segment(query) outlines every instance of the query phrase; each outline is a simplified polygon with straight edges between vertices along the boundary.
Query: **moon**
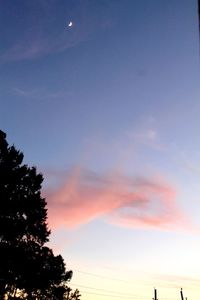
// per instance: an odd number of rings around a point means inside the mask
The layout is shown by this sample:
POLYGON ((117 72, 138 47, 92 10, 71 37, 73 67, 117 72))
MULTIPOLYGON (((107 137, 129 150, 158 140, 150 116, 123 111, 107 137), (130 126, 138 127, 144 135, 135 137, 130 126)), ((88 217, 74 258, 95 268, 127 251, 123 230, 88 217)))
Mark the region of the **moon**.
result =
POLYGON ((72 27, 73 26, 73 22, 71 20, 68 24, 68 27, 72 27))

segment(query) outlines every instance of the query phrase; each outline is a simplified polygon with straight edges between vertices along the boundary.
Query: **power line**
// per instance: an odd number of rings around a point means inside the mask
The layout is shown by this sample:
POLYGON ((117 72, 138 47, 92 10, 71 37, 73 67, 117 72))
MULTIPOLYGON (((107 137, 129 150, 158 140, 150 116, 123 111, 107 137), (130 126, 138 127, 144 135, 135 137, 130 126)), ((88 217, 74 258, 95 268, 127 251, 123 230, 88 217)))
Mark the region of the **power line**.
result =
MULTIPOLYGON (((115 278, 85 271, 76 269, 74 269, 75 272, 95 277, 109 280, 117 282, 125 283, 132 286, 132 287, 137 285, 137 287, 140 286, 151 286, 152 288, 152 283, 149 282, 151 281, 139 279, 134 278, 133 281, 123 280, 124 279, 115 278)), ((115 297, 119 298, 121 295, 121 298, 125 299, 130 300, 130 298, 138 299, 141 298, 148 298, 141 295, 132 294, 116 292, 109 290, 99 288, 95 288, 87 286, 83 286, 79 285, 81 287, 88 289, 105 292, 111 294, 101 294, 95 293, 101 296, 109 296, 114 298, 115 297)), ((176 289, 178 288, 178 285, 172 282, 162 282, 162 279, 158 279, 157 281, 156 279, 156 286, 167 288, 176 289)), ((163 298, 159 297, 159 300, 172 300, 175 298, 163 298)), ((88 291, 83 291, 83 292, 88 293, 93 293, 88 291)), ((154 282, 155 284, 155 279, 154 282)))
POLYGON ((83 274, 90 276, 96 277, 98 278, 105 279, 118 282, 125 283, 125 284, 133 286, 133 284, 134 280, 141 283, 138 284, 141 285, 152 286, 152 282, 151 284, 148 280, 142 280, 134 279, 133 281, 116 278, 111 277, 107 276, 101 275, 98 274, 85 271, 76 269, 74 269, 74 273, 75 272, 83 274))
POLYGON ((130 281, 125 280, 121 279, 114 278, 110 277, 97 274, 83 271, 79 270, 75 270, 77 269, 73 270, 76 271, 76 272, 91 276, 100 278, 107 279, 114 281, 122 282, 124 283, 133 285, 134 284, 130 281))
MULTIPOLYGON (((80 292, 82 292, 86 294, 88 294, 100 296, 107 297, 115 298, 128 299, 122 296, 112 295, 108 294, 104 294, 92 292, 84 291, 84 290, 80 292)), ((133 299, 137 300, 135 299, 139 300, 143 300, 144 298, 148 299, 146 298, 148 297, 138 296, 137 297, 133 299)), ((175 298, 160 298, 158 299, 162 300, 160 299, 165 300, 163 299, 168 300, 173 300, 173 299, 175 300, 175 298)))
MULTIPOLYGON (((142 279, 135 279, 134 277, 133 281, 116 278, 111 277, 98 274, 81 270, 75 269, 74 268, 74 272, 75 272, 95 277, 109 280, 119 282, 125 283, 132 286, 133 288, 134 282, 134 281, 137 282, 137 285, 148 286, 152 286, 152 282, 151 284, 150 281, 142 279)), ((162 287, 169 287, 173 289, 177 289, 179 286, 177 283, 176 285, 172 282, 173 283, 166 281, 163 284, 161 279, 157 279, 159 280, 156 280, 157 284, 157 286, 162 287)), ((155 283, 155 280, 154 281, 155 283)))
MULTIPOLYGON (((87 294, 90 294, 99 296, 116 298, 127 299, 127 298, 120 296, 108 294, 104 294, 92 292, 84 291, 80 291, 87 294)), ((137 300, 141 299, 141 300, 145 298, 142 297, 138 297, 135 299, 139 299, 137 300)))
POLYGON ((90 289, 100 291, 107 292, 115 294, 122 295, 128 298, 139 297, 143 297, 143 296, 135 294, 125 293, 117 292, 105 289, 91 287, 83 285, 76 284, 72 283, 71 285, 73 285, 77 287, 81 287, 90 289))
MULTIPOLYGON (((106 292, 108 293, 98 293, 90 291, 85 290, 81 290, 82 293, 95 295, 105 297, 120 298, 125 299, 127 300, 131 298, 140 300, 141 299, 147 299, 147 297, 145 296, 134 294, 117 292, 105 289, 100 288, 96 288, 83 285, 81 285, 74 283, 70 283, 76 287, 82 287, 90 290, 94 290, 99 291, 106 292)), ((115 281, 125 282, 126 283, 131 284, 131 282, 125 280, 114 278, 109 277, 93 273, 75 269, 74 271, 80 273, 96 277, 107 279, 115 281)), ((162 298, 161 296, 160 300, 172 300, 175 298, 162 298)))

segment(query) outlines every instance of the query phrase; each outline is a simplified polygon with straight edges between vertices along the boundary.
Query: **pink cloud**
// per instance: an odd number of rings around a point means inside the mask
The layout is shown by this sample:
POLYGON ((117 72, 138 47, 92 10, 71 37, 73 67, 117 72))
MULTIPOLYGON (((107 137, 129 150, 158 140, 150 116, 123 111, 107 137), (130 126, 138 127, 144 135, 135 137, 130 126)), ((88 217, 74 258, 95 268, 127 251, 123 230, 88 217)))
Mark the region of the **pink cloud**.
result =
POLYGON ((48 189, 45 193, 48 204, 48 210, 50 226, 54 228, 65 227, 75 227, 91 221, 97 218, 101 218, 110 223, 120 226, 139 228, 156 228, 169 230, 186 227, 187 223, 186 219, 183 214, 178 208, 175 201, 176 192, 174 188, 167 184, 158 180, 124 176, 120 174, 111 174, 101 175, 77 168, 68 173, 65 178, 62 178, 62 184, 52 189, 48 189))

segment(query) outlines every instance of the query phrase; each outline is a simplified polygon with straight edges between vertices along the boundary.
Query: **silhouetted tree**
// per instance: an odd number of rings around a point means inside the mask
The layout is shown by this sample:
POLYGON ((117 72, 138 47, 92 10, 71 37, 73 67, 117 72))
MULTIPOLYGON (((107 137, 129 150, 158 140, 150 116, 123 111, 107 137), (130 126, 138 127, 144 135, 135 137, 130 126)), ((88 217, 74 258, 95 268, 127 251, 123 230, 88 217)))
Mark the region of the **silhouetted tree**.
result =
POLYGON ((54 293, 55 297, 56 300, 80 300, 81 295, 78 289, 74 290, 74 291, 70 288, 66 286, 65 287, 61 286, 56 289, 55 289, 54 293))
POLYGON ((78 289, 76 289, 76 290, 71 292, 69 296, 69 299, 72 300, 80 300, 81 295, 78 289))
POLYGON ((50 231, 47 226, 47 212, 45 199, 41 197, 41 185, 43 181, 42 175, 37 173, 35 167, 29 167, 23 163, 23 156, 22 152, 16 150, 14 146, 8 146, 5 133, 0 130, 0 299, 4 299, 5 295, 9 299, 54 299, 56 300, 63 299, 68 291, 67 282, 71 279, 72 271, 66 271, 65 265, 61 255, 55 256, 50 248, 45 246, 50 234, 50 231))

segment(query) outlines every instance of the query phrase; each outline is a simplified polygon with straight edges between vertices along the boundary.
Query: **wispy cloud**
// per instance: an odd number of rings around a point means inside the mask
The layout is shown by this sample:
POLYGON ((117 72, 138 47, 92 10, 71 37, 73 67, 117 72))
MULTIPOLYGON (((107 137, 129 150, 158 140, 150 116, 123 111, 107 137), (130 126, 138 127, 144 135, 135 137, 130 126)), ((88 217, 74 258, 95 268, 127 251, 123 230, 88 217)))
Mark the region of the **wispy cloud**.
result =
POLYGON ((171 230, 184 229, 191 227, 190 223, 186 219, 184 215, 177 206, 175 200, 176 192, 174 188, 159 179, 149 179, 138 177, 125 176, 118 173, 113 173, 101 175, 78 168, 74 168, 64 179, 62 185, 50 190, 50 189, 45 192, 48 202, 50 225, 55 228, 62 227, 71 227, 78 226, 91 221, 97 218, 102 218, 107 222, 119 226, 123 226, 133 228, 154 228, 166 230, 171 230))
MULTIPOLYGON (((159 134, 159 132, 154 124, 147 124, 150 122, 144 122, 143 126, 138 125, 124 131, 117 135, 112 138, 107 139, 103 139, 96 134, 93 137, 85 139, 85 145, 87 156, 93 157, 97 159, 98 161, 102 158, 104 160, 109 158, 109 161, 112 162, 112 167, 120 166, 121 168, 128 167, 133 164, 135 169, 138 162, 141 151, 148 148, 152 150, 160 153, 160 155, 165 155, 167 151, 165 145, 161 141, 159 134)), ((140 164, 140 172, 144 167, 145 163, 149 164, 149 161, 145 162, 144 158, 140 164)), ((144 172, 144 170, 141 171, 144 172)))
POLYGON ((79 0, 73 5, 67 2, 59 1, 45 1, 37 0, 32 2, 22 1, 21 7, 16 6, 16 10, 19 9, 21 18, 20 24, 24 26, 19 26, 18 18, 11 18, 12 20, 5 26, 10 26, 15 27, 15 33, 11 34, 12 39, 10 39, 9 45, 4 45, 4 50, 1 51, 0 56, 0 62, 14 61, 34 59, 50 54, 62 52, 69 48, 73 47, 90 38, 91 34, 102 29, 108 28, 110 23, 107 17, 102 15, 100 19, 94 12, 94 17, 90 13, 93 7, 89 1, 81 1, 79 0), (68 27, 67 25, 69 21, 73 21, 73 27, 68 27), (21 14, 21 10, 23 10, 23 15, 21 14))
POLYGON ((130 132, 129 135, 132 138, 134 138, 142 142, 153 141, 155 141, 157 137, 157 133, 155 129, 147 129, 140 132, 137 132, 136 134, 136 132, 131 134, 130 132))
POLYGON ((74 29, 74 33, 68 33, 64 27, 63 29, 56 37, 41 35, 34 37, 25 36, 23 40, 20 40, 15 43, 3 53, 1 53, 0 58, 2 62, 9 61, 15 61, 31 59, 35 59, 49 54, 62 52, 69 48, 73 47, 83 41, 87 39, 89 32, 85 32, 81 30, 74 29))
POLYGON ((15 87, 10 90, 10 93, 16 95, 14 96, 19 96, 22 98, 42 100, 55 100, 64 99, 72 95, 73 94, 69 91, 58 90, 52 91, 48 91, 44 89, 27 89, 15 87))
POLYGON ((144 145, 160 151, 165 151, 166 149, 166 147, 162 144, 160 143, 159 138, 158 131, 153 127, 148 127, 135 131, 128 131, 126 134, 128 138, 138 145, 144 145))

